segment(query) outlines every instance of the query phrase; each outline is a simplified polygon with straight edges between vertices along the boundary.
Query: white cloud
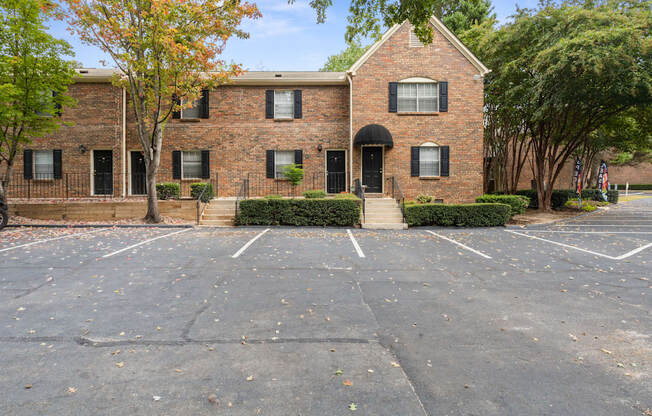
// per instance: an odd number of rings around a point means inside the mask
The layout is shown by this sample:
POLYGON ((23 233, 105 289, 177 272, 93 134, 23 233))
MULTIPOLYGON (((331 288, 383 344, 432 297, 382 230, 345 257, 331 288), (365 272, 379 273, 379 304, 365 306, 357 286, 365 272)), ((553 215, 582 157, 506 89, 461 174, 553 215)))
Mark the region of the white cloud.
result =
POLYGON ((289 19, 279 19, 271 16, 267 16, 252 22, 249 22, 243 25, 244 30, 250 33, 252 39, 263 37, 270 37, 281 36, 298 33, 303 31, 307 28, 298 25, 289 19))

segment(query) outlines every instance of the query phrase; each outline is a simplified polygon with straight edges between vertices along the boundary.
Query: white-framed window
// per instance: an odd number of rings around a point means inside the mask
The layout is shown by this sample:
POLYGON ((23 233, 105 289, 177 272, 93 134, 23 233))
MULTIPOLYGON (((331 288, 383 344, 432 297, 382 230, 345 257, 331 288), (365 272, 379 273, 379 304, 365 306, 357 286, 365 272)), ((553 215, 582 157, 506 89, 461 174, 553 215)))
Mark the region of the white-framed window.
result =
POLYGON ((419 177, 435 177, 440 176, 440 148, 433 144, 424 144, 419 149, 419 177))
MULTIPOLYGON (((188 108, 183 108, 181 111, 181 118, 184 119, 196 119, 200 118, 201 106, 201 99, 199 99, 194 101, 192 107, 188 108)), ((185 104, 185 101, 182 101, 182 104, 185 104)))
POLYGON ((196 179, 201 178, 202 174, 202 159, 200 151, 181 151, 182 165, 182 179, 196 179))
POLYGON ((294 118, 294 91, 290 90, 274 90, 274 119, 289 119, 294 118))
POLYGON ((34 179, 41 180, 45 180, 54 179, 54 165, 53 150, 34 150, 34 160, 33 169, 34 179))
POLYGON ((398 112, 438 112, 438 84, 434 82, 429 83, 398 83, 397 94, 398 98, 397 102, 398 108, 398 112))
POLYGON ((274 159, 275 165, 275 179, 285 179, 283 172, 284 168, 295 163, 295 151, 275 151, 274 159))

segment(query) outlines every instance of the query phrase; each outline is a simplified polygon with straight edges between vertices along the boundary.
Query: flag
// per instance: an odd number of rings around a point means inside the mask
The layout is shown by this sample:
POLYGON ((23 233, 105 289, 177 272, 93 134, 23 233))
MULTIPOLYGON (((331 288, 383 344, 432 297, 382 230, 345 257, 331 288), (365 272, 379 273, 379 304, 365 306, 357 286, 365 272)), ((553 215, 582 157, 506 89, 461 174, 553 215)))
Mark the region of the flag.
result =
POLYGON ((598 189, 600 190, 602 197, 605 202, 609 200, 608 199, 607 192, 609 188, 608 175, 608 168, 606 163, 603 159, 600 164, 598 179, 598 189))

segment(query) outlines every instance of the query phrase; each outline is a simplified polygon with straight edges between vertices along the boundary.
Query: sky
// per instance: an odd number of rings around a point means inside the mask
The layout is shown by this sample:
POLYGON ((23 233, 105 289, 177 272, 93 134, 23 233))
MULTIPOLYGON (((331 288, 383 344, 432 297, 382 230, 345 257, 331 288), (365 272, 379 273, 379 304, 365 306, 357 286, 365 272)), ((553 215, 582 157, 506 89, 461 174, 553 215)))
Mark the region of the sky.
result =
MULTIPOLYGON (((225 61, 239 63, 247 70, 309 71, 321 68, 328 57, 345 49, 344 35, 346 30, 349 1, 343 0, 335 0, 333 6, 328 9, 326 23, 316 24, 316 13, 305 0, 297 0, 292 6, 285 0, 254 0, 264 17, 253 21, 246 21, 241 27, 251 35, 249 39, 232 38, 228 42, 222 57, 225 61)), ((97 47, 84 44, 67 30, 67 25, 63 22, 49 22, 49 32, 54 36, 68 41, 75 52, 74 59, 87 68, 97 68, 104 67, 100 61, 105 60, 108 67, 113 67, 112 60, 97 47)), ((538 0, 494 0, 493 5, 499 21, 504 22, 515 12, 517 3, 519 7, 535 7, 538 0)))

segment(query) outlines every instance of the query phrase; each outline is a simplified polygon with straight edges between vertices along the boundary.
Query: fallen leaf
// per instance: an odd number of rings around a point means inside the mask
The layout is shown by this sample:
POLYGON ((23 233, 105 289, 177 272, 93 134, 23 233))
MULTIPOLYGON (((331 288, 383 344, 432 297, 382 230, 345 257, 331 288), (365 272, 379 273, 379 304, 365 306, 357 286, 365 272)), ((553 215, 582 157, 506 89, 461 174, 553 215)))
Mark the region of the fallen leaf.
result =
POLYGON ((210 394, 208 397, 208 401, 211 403, 216 404, 214 405, 219 405, 219 401, 216 395, 214 394, 210 394))
POLYGON ((250 381, 249 382, 254 380, 254 376, 252 375, 248 376, 246 379, 246 381, 250 381))
POLYGON ((396 362, 391 362, 391 364, 392 366, 397 368, 400 367, 400 364, 396 362))
POLYGON ((341 383, 345 386, 352 386, 353 383, 349 380, 347 380, 349 379, 345 380, 341 383))
POLYGON ((610 355, 612 354, 612 352, 603 348, 599 349, 604 353, 610 355))
POLYGON ((25 389, 31 389, 32 387, 32 385, 30 384, 26 384, 25 387, 25 389))
POLYGON ((154 401, 159 401, 161 398, 161 396, 158 396, 154 395, 153 398, 154 401))
POLYGON ((115 364, 118 368, 122 368, 124 366, 124 362, 118 362, 115 364))
POLYGON ((343 374, 343 370, 339 369, 333 374, 340 376, 338 375, 342 375, 343 374))
POLYGON ((68 387, 67 392, 71 394, 77 392, 77 389, 74 387, 68 387))
POLYGON ((349 410, 353 411, 357 410, 357 405, 355 403, 351 403, 350 405, 349 403, 349 410))

